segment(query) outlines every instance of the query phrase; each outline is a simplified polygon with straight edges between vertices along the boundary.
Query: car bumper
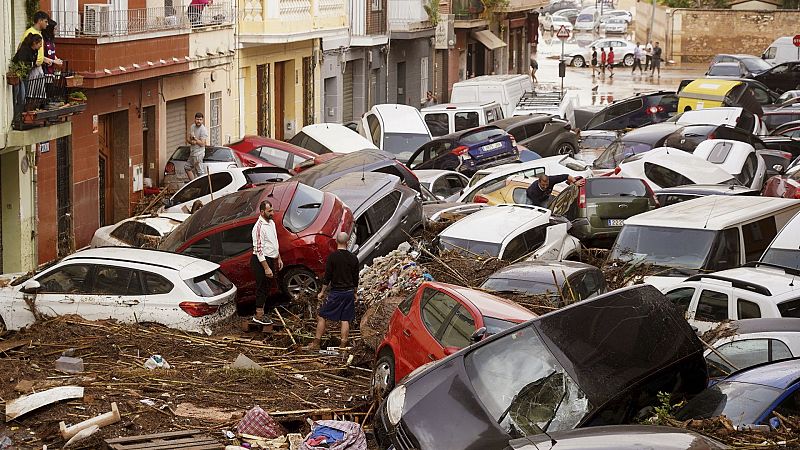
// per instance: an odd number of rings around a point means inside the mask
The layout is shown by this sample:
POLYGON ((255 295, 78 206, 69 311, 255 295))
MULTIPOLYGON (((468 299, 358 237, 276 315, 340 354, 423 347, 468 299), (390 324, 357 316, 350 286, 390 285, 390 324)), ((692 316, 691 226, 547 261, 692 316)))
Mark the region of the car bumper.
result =
POLYGON ((409 450, 421 448, 416 439, 409 433, 402 420, 397 426, 393 426, 389 421, 386 412, 384 400, 380 405, 375 415, 373 424, 375 436, 380 450, 409 450))
POLYGON ((458 171, 466 175, 472 176, 478 170, 506 164, 519 162, 519 154, 503 154, 498 156, 490 158, 480 159, 481 160, 471 159, 463 162, 458 171))

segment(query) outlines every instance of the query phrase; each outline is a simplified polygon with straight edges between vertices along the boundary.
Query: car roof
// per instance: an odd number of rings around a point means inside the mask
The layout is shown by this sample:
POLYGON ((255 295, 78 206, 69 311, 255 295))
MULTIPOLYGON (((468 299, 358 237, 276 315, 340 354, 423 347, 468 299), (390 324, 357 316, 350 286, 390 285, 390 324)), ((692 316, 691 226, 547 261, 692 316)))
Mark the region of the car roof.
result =
POLYGON ((689 185, 685 185, 655 190, 655 195, 664 194, 687 194, 710 195, 735 195, 747 192, 757 192, 758 190, 746 186, 738 185, 703 184, 702 184, 693 184, 689 185))
POLYGON ((800 333, 800 318, 785 318, 766 318, 744 319, 731 321, 729 325, 735 332, 736 335, 759 333, 778 332, 795 332, 800 333))
POLYGON ((142 215, 133 217, 122 222, 135 221, 144 223, 154 228, 162 234, 169 232, 177 225, 185 221, 190 215, 185 213, 173 213, 163 212, 156 215, 142 215))
POLYGON ((352 152, 353 148, 360 149, 378 149, 375 145, 367 139, 358 133, 338 123, 318 123, 304 126, 300 131, 329 148, 332 152, 352 152))
POLYGON ((262 146, 266 146, 283 150, 293 153, 313 158, 313 157, 318 156, 312 151, 287 142, 256 135, 245 135, 243 138, 236 142, 228 145, 231 148, 238 151, 235 147, 248 144, 252 145, 255 147, 262 146))
POLYGON ((464 176, 458 172, 450 170, 436 169, 416 169, 411 171, 416 175, 420 182, 432 182, 441 176, 448 174, 454 174, 464 178, 464 176))
POLYGON ((687 111, 683 112, 676 122, 678 124, 684 125, 701 123, 697 121, 688 121, 685 119, 691 119, 697 117, 702 117, 705 124, 711 121, 715 122, 730 116, 737 117, 741 115, 744 108, 740 107, 717 107, 713 108, 707 108, 687 111))
POLYGON ((459 110, 470 109, 479 109, 490 106, 495 105, 500 106, 496 101, 489 101, 487 102, 475 102, 453 103, 447 103, 439 104, 423 108, 421 111, 423 112, 436 111, 459 110))
POLYGON ((526 205, 502 204, 480 210, 457 221, 441 232, 439 236, 456 238, 482 242, 501 243, 510 235, 519 229, 525 229, 530 228, 532 223, 545 224, 549 221, 551 213, 548 209, 526 205))
POLYGON ((772 363, 760 365, 737 372, 724 379, 724 381, 730 381, 757 384, 772 387, 778 389, 786 389, 800 379, 800 359, 792 359, 772 363))
POLYGON ((492 122, 492 125, 505 129, 509 127, 521 124, 548 122, 552 120, 553 116, 549 114, 537 113, 527 115, 515 116, 502 119, 492 122))
POLYGON ((659 147, 646 152, 635 155, 620 163, 620 167, 624 169, 628 167, 637 167, 646 163, 656 164, 689 177, 694 177, 699 176, 708 181, 720 183, 733 179, 732 175, 726 172, 719 166, 709 162, 699 156, 677 149, 666 147, 659 147))
MULTIPOLYGON (((788 271, 777 267, 764 265, 756 264, 719 271, 712 274, 707 274, 709 278, 714 277, 718 277, 746 283, 749 291, 758 287, 762 287, 768 289, 770 296, 765 293, 759 293, 768 297, 779 297, 785 294, 795 292, 800 293, 800 282, 795 283, 797 277, 796 272, 789 270, 788 271)), ((690 278, 702 278, 706 275, 698 275, 690 278)), ((733 288, 738 288, 735 284, 733 288)))
POLYGON ((740 65, 741 64, 737 61, 738 62, 718 62, 713 65, 715 66, 735 66, 739 67, 740 65))
POLYGON ((384 132, 389 133, 399 132, 401 133, 424 134, 430 136, 429 130, 422 119, 419 110, 411 106, 398 104, 379 104, 372 107, 371 111, 381 117, 383 122, 384 132))
POLYGON ((325 177, 339 173, 351 171, 354 168, 359 167, 364 169, 364 171, 370 171, 375 168, 393 164, 396 158, 392 154, 375 149, 365 149, 349 153, 311 167, 296 175, 291 179, 309 185, 314 185, 315 182, 325 177))
POLYGON ((529 320, 538 316, 526 308, 512 301, 496 296, 484 291, 446 283, 434 282, 429 282, 428 285, 435 288, 455 294, 467 300, 484 316, 519 323, 529 320))
POLYGON ((488 278, 513 279, 535 281, 542 281, 552 284, 554 284, 554 275, 559 284, 563 282, 565 278, 577 272, 585 270, 600 270, 593 266, 585 263, 573 261, 521 261, 505 267, 497 271, 488 278))
POLYGON ((205 260, 186 255, 158 250, 129 247, 101 247, 82 250, 64 258, 63 261, 93 260, 99 262, 105 261, 110 262, 122 262, 130 264, 137 264, 155 266, 165 269, 178 271, 182 279, 192 278, 215 270, 219 268, 218 264, 205 260))
POLYGON ((503 135, 508 135, 503 129, 491 124, 467 129, 454 132, 449 134, 434 138, 432 141, 451 140, 457 140, 466 135, 488 130, 494 129, 498 131, 503 135))
POLYGON ((663 122, 661 123, 653 124, 631 130, 619 138, 623 142, 631 141, 636 142, 642 142, 654 144, 661 139, 678 130, 682 129, 684 125, 668 122, 663 122))
POLYGON ((800 206, 800 200, 795 200, 772 197, 730 196, 711 195, 693 199, 659 208, 633 216, 625 220, 625 225, 635 225, 698 229, 720 230, 735 224, 752 220, 794 206, 800 206))
POLYGON ((330 192, 337 196, 352 210, 354 215, 358 215, 361 208, 373 198, 380 195, 383 192, 394 188, 398 188, 401 183, 400 178, 394 175, 375 172, 352 172, 343 175, 320 189, 325 192, 330 192))

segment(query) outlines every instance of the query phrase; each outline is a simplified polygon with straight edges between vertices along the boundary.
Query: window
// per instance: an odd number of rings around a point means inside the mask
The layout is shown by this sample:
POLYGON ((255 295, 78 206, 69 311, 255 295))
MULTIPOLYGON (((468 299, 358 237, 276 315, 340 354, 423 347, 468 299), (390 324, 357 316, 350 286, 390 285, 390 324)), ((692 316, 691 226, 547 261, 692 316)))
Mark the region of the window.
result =
POLYGON ((679 288, 671 291, 666 294, 666 298, 672 302, 678 309, 681 313, 685 315, 688 310, 695 292, 695 289, 690 287, 685 287, 683 288, 679 288))
POLYGON ((429 113, 424 116, 424 120, 430 131, 432 136, 436 137, 445 135, 449 133, 449 117, 447 113, 429 113))
POLYGON ((462 348, 471 344, 471 337, 475 330, 475 326, 474 319, 466 308, 462 305, 458 305, 455 313, 446 327, 442 336, 441 343, 443 347, 451 347, 462 348))
POLYGON ((672 170, 662 166, 648 162, 644 162, 644 172, 646 177, 651 180, 657 185, 662 188, 674 187, 689 184, 694 184, 691 180, 672 170))
POLYGON ((41 286, 39 293, 72 294, 88 293, 88 286, 86 286, 86 282, 91 266, 87 265, 78 264, 74 265, 66 265, 44 275, 37 280, 41 286))
POLYGON ((253 226, 248 224, 226 230, 221 233, 221 239, 222 255, 226 257, 237 255, 249 250, 252 250, 253 245, 252 236, 252 232, 253 226))
POLYGON ((120 296, 131 295, 143 295, 142 287, 138 270, 115 266, 98 266, 96 270, 94 279, 93 294, 102 295, 116 295, 120 296))
POLYGON ((382 0, 372 0, 371 6, 373 7, 371 8, 373 12, 381 11, 382 9, 382 0))
MULTIPOLYGON (((398 306, 398 308, 405 316, 409 313, 415 297, 416 297, 416 291, 412 291, 412 293, 407 296, 398 306)), ((429 289, 426 291, 433 291, 429 289)))
POLYGON ((508 261, 516 261, 527 253, 524 236, 520 234, 509 241, 503 253, 502 259, 508 261))
POLYGON ((173 204, 185 203, 202 197, 207 195, 211 192, 216 192, 232 183, 233 179, 229 173, 225 172, 213 173, 209 175, 194 179, 177 192, 173 198, 173 204), (211 188, 209 192, 209 184, 211 188))
POLYGON ((706 358, 709 363, 709 376, 714 377, 725 376, 736 370, 744 369, 762 363, 784 359, 791 358, 792 354, 788 348, 782 341, 775 339, 747 339, 726 343, 715 348, 732 366, 723 360, 716 354, 712 352, 706 358))
POLYGON ((704 289, 700 295, 695 315, 695 319, 701 321, 719 322, 728 319, 728 298, 727 294, 715 291, 704 289))
POLYGON ((707 268, 715 271, 738 267, 741 265, 740 260, 740 250, 739 233, 737 228, 730 228, 719 233, 712 248, 708 261, 707 268))
POLYGON ((257 156, 267 161, 275 166, 284 168, 291 169, 291 160, 292 154, 285 151, 265 146, 263 146, 255 150, 257 156))
POLYGON ((782 403, 773 410, 784 417, 791 417, 800 415, 800 390, 796 390, 781 402, 782 403))
POLYGON ((448 175, 437 178, 430 189, 436 196, 440 196, 446 198, 461 192, 464 187, 465 183, 460 177, 453 175, 448 175))
POLYGON ((506 134, 503 130, 496 128, 488 128, 463 135, 460 139, 460 143, 464 145, 469 145, 481 143, 494 137, 506 134))
POLYGON ((384 226, 391 218, 398 206, 401 198, 401 193, 397 191, 393 191, 386 196, 382 198, 369 208, 367 212, 372 230, 375 232, 384 226))
POLYGON ((774 217, 768 217, 755 222, 743 225, 742 230, 745 252, 745 262, 757 261, 768 247, 770 243, 776 235, 777 231, 774 217))
POLYGON ((737 303, 737 318, 740 319, 761 318, 761 314, 760 307, 756 303, 738 298, 737 303))
POLYGON ((381 142, 381 135, 380 124, 378 120, 373 113, 372 114, 367 115, 367 121, 370 132, 371 139, 375 145, 379 145, 381 142))
POLYGON ((755 153, 750 153, 747 157, 743 166, 740 174, 736 176, 737 180, 746 186, 750 186, 753 181, 755 177, 758 165, 757 157, 755 153))
POLYGON ((603 280, 602 273, 594 271, 588 270, 578 274, 577 276, 568 279, 568 285, 565 285, 562 290, 568 297, 570 290, 574 295, 574 300, 584 300, 598 294, 605 286, 605 281, 603 280))
POLYGON ((170 293, 174 287, 172 283, 160 275, 149 272, 142 272, 145 285, 145 291, 147 295, 157 295, 170 293))
POLYGON ((284 213, 283 224, 289 231, 296 233, 305 229, 315 221, 319 214, 324 198, 324 192, 302 184, 298 184, 291 202, 284 213))
POLYGON ((221 139, 222 95, 221 91, 211 92, 209 97, 210 111, 209 136, 209 141, 210 145, 215 146, 221 145, 221 139))
POLYGON ((720 142, 715 144, 711 151, 707 160, 712 163, 717 164, 721 164, 725 162, 732 148, 733 144, 729 142, 720 142))
MULTIPOLYGON (((429 57, 422 57, 420 60, 420 99, 424 100, 427 99, 427 93, 430 89, 429 82, 429 57)), ((432 134, 434 132, 431 130, 432 134)))
POLYGON ((607 114, 607 118, 614 118, 637 111, 638 110, 643 107, 643 101, 640 97, 636 99, 627 101, 623 101, 617 104, 612 104, 609 108, 607 114))
POLYGON ((778 308, 781 314, 781 317, 789 317, 800 318, 800 299, 796 299, 787 301, 778 304, 778 308))
POLYGON ((531 199, 527 195, 526 188, 514 188, 512 192, 512 199, 515 204, 532 204, 531 199))
POLYGON ((618 178, 596 177, 588 179, 586 185, 586 193, 587 197, 596 198, 623 196, 646 197, 647 191, 643 181, 636 178, 618 178))
POLYGON ((233 289, 233 285, 221 271, 215 269, 215 271, 196 277, 191 280, 186 280, 186 283, 195 294, 202 297, 213 297, 224 294, 233 289))
POLYGON ((111 236, 134 247, 141 247, 147 242, 147 238, 145 236, 160 238, 160 233, 152 227, 144 223, 136 221, 129 221, 121 224, 110 233, 111 236))
POLYGON ((533 123, 529 123, 524 126, 525 134, 529 137, 533 137, 539 134, 543 131, 545 123, 543 122, 537 122, 533 123))
POLYGON ((204 162, 235 162, 236 159, 232 150, 228 148, 224 147, 214 147, 208 146, 205 151, 204 162))
POLYGON ((421 314, 424 325, 432 336, 437 337, 441 327, 453 309, 457 304, 456 300, 444 293, 439 291, 435 291, 432 295, 423 301, 421 314))
POLYGON ((460 131, 469 129, 474 128, 479 126, 479 116, 477 112, 456 112, 454 117, 455 127, 455 131, 460 131))
POLYGON ((764 105, 772 103, 772 99, 768 92, 764 89, 759 86, 753 86, 752 89, 757 102, 762 105, 764 105))
POLYGON ((750 131, 755 129, 756 118, 750 111, 743 110, 737 122, 736 126, 743 129, 750 131))
POLYGON ((211 241, 209 237, 206 237, 195 242, 185 249, 182 253, 188 255, 204 259, 210 259, 211 255, 211 241))

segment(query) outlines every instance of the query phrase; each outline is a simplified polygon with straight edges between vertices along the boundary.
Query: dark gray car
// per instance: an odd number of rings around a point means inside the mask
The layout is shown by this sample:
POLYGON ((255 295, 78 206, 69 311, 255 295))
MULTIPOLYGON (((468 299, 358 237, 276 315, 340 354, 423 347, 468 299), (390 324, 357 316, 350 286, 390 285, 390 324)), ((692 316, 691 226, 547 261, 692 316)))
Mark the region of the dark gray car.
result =
POLYGON ((345 174, 322 188, 322 191, 336 194, 351 210, 354 216, 357 249, 354 251, 362 265, 371 263, 374 258, 386 255, 422 228, 423 224, 422 201, 416 191, 402 184, 401 179, 394 175, 372 172, 345 174))
POLYGON ((491 275, 480 287, 487 290, 502 293, 518 293, 534 295, 543 294, 551 296, 558 302, 559 297, 570 298, 574 300, 583 300, 607 292, 607 287, 602 271, 596 267, 585 263, 572 261, 553 262, 543 261, 522 261, 503 268, 491 275))
POLYGON ((568 155, 572 156, 579 151, 578 137, 571 129, 570 123, 547 114, 530 114, 532 115, 511 117, 493 122, 492 124, 503 129, 514 137, 517 143, 537 153, 543 157, 558 155, 568 155))
POLYGON ((557 447, 557 450, 584 450, 588 448, 595 450, 635 450, 646 449, 673 450, 706 450, 727 449, 727 446, 713 439, 692 431, 672 427, 645 425, 618 425, 614 426, 601 426, 561 432, 555 432, 548 435, 540 434, 510 441, 507 450, 550 450, 557 447))

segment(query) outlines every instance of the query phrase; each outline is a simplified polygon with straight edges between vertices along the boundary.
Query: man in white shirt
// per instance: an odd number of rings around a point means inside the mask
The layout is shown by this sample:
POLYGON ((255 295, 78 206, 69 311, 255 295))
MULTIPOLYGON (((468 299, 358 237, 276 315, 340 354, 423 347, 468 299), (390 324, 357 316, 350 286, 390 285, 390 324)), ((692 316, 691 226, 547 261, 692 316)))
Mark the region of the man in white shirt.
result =
POLYGON ((269 319, 264 317, 267 298, 271 287, 271 282, 276 278, 277 274, 284 267, 279 252, 279 246, 275 224, 273 220, 274 210, 272 204, 268 201, 262 201, 259 207, 260 212, 259 217, 252 230, 253 252, 250 263, 256 282, 256 314, 253 320, 258 323, 268 325, 272 323, 269 319))
POLYGON ((653 46, 650 41, 648 41, 645 47, 645 56, 646 58, 644 70, 646 71, 653 67, 652 66, 653 46))

